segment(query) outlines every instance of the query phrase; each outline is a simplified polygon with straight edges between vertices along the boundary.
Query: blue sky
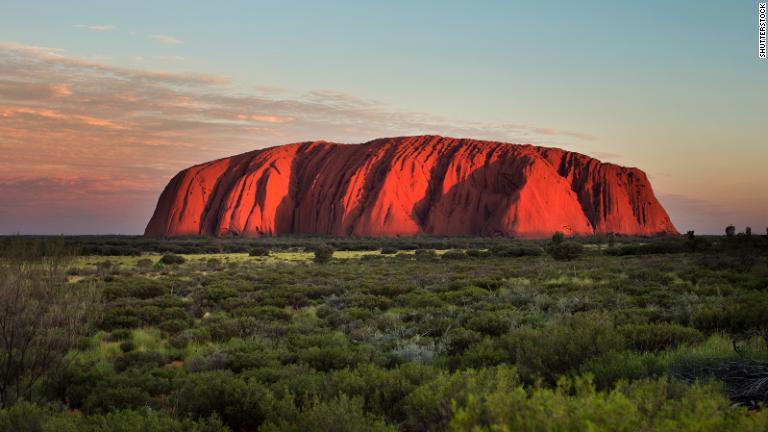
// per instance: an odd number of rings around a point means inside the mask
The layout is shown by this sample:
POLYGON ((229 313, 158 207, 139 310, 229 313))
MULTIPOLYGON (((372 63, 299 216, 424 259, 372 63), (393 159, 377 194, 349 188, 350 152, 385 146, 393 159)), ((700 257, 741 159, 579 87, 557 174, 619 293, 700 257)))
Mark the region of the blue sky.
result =
MULTIPOLYGON (((160 85, 126 70, 219 77, 227 83, 189 90, 187 105, 201 104, 194 95, 229 97, 217 109, 247 108, 248 98, 259 97, 258 110, 238 116, 259 125, 238 132, 205 129, 206 142, 176 134, 187 146, 182 158, 175 147, 138 135, 120 150, 103 148, 100 159, 81 155, 76 161, 45 160, 46 142, 36 142, 37 153, 20 151, 25 138, 0 140, 0 146, 22 153, 21 161, 7 164, 0 188, 10 189, 31 176, 42 185, 94 184, 107 178, 118 188, 140 167, 148 165, 148 152, 162 158, 135 186, 135 213, 110 220, 110 212, 80 215, 61 202, 52 219, 31 220, 23 213, 41 202, 30 203, 22 212, 11 203, 0 203, 6 222, 0 224, 0 231, 139 232, 166 178, 189 164, 269 145, 307 139, 363 141, 385 134, 436 133, 558 146, 645 170, 680 231, 719 232, 725 224, 749 225, 761 232, 768 223, 768 178, 765 127, 768 65, 757 58, 757 1, 606 2, 414 1, 362 2, 205 2, 1 1, 0 40, 16 61, 36 72, 29 80, 62 84, 73 95, 89 94, 79 100, 29 101, 0 94, 0 102, 8 110, 20 103, 40 109, 52 106, 57 110, 39 117, 60 120, 66 115, 81 119, 100 118, 83 104, 106 97, 115 75, 154 90, 160 85), (86 65, 87 73, 76 68, 73 59, 86 65), (317 112, 320 105, 334 110, 317 112)), ((125 120, 132 131, 155 132, 157 121, 139 124, 136 113, 111 100, 100 111, 110 110, 110 121, 125 120)), ((98 138, 96 130, 67 128, 68 138, 86 156, 98 138)), ((80 198, 96 205, 103 200, 91 194, 80 198)), ((0 68, 0 78, 21 79, 0 68)), ((173 82, 167 92, 192 84, 173 82)), ((190 113, 177 113, 179 120, 190 121, 190 113)), ((206 126, 224 120, 206 118, 206 126)), ((159 116, 171 110, 158 107, 159 116)))

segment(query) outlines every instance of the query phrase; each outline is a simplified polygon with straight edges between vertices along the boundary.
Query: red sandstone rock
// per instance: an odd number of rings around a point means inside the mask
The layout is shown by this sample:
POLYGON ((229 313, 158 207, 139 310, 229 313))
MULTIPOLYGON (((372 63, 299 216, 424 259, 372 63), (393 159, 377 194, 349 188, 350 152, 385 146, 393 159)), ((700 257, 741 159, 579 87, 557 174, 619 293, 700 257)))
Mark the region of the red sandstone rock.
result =
POLYGON ((559 230, 571 235, 610 233, 630 235, 678 234, 666 212, 656 199, 646 175, 640 170, 602 162, 584 155, 559 149, 433 136, 381 139, 358 145, 335 144, 321 141, 292 144, 259 150, 191 167, 177 174, 165 188, 145 232, 149 236, 212 235, 231 235, 251 236, 307 233, 343 236, 448 235, 503 235, 521 238, 543 238, 559 230))

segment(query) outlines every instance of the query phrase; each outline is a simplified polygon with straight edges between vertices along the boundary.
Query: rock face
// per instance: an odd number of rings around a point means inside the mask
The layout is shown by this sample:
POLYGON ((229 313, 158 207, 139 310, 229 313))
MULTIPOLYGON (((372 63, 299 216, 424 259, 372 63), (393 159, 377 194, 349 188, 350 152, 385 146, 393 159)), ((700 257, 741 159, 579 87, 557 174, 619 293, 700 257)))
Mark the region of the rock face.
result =
POLYGON ((255 236, 306 233, 345 236, 409 236, 423 234, 447 236, 502 235, 520 238, 543 238, 558 230, 570 235, 609 233, 632 235, 678 234, 666 212, 655 197, 645 173, 635 168, 626 168, 560 149, 434 136, 417 136, 380 139, 358 145, 336 144, 322 141, 291 144, 258 150, 190 167, 177 174, 164 189, 145 232, 146 236, 221 235, 255 236))

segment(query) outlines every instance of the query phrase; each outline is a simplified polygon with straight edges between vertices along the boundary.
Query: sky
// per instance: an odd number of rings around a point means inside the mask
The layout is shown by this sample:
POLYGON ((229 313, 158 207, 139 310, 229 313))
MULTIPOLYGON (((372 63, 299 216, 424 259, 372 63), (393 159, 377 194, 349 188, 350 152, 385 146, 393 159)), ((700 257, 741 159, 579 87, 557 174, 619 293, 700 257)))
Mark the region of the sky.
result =
POLYGON ((559 147, 646 171, 659 198, 680 232, 719 233, 729 224, 763 233, 768 225, 768 120, 768 62, 758 58, 757 2, 749 1, 425 1, 135 1, 131 2, 0 0, 0 234, 142 234, 164 185, 177 172, 193 164, 274 145, 310 140, 358 143, 385 136, 435 134, 559 147))

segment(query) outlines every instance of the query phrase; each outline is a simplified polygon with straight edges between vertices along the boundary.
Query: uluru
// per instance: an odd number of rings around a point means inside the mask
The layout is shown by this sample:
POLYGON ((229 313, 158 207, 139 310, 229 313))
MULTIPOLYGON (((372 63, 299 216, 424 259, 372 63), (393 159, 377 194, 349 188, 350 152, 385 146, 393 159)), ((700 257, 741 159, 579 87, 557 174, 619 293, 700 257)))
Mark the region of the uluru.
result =
POLYGON ((317 234, 339 236, 505 236, 519 238, 544 238, 557 231, 572 235, 607 233, 644 236, 678 234, 668 215, 656 198, 646 174, 641 170, 603 162, 585 155, 556 148, 434 136, 414 136, 378 139, 361 144, 340 144, 322 141, 296 143, 261 149, 193 166, 178 173, 164 189, 145 231, 146 236, 270 236, 292 234, 317 234))

